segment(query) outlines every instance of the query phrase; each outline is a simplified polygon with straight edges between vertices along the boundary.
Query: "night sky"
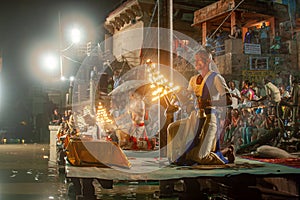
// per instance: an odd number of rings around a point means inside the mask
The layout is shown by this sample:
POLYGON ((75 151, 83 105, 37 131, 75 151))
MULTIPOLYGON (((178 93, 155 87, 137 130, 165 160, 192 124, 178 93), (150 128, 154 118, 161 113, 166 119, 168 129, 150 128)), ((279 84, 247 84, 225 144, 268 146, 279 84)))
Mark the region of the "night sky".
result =
POLYGON ((27 0, 2 0, 0 7, 0 48, 2 52, 3 62, 3 66, 0 75, 0 87, 1 91, 0 102, 0 128, 8 124, 18 123, 30 114, 25 100, 27 96, 29 89, 32 85, 37 83, 30 75, 32 72, 29 60, 30 53, 37 47, 48 46, 57 47, 59 43, 58 34, 59 30, 58 25, 58 13, 61 13, 61 21, 65 24, 67 20, 74 21, 81 19, 83 15, 86 21, 88 21, 92 27, 98 27, 105 21, 105 17, 123 1, 117 0, 27 0), (72 17, 67 19, 67 15, 72 17))

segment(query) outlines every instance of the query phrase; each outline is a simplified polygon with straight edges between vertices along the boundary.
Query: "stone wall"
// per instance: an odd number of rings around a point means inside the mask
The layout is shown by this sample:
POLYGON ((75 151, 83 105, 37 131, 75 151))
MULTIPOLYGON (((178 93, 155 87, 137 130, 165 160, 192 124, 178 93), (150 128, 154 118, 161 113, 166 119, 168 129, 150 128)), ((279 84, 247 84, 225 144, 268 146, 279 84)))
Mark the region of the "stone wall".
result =
POLYGON ((242 70, 247 67, 247 56, 243 54, 243 43, 241 39, 229 39, 225 41, 225 54, 220 56, 215 57, 215 63, 216 63, 221 74, 226 75, 233 75, 231 74, 241 75, 242 70))

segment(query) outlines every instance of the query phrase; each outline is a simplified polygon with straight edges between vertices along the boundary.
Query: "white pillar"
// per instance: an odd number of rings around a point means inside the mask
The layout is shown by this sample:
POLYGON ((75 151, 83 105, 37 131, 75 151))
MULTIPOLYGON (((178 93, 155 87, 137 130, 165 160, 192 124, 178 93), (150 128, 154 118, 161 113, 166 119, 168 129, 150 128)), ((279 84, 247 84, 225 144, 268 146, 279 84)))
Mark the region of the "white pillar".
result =
POLYGON ((56 164, 57 160, 57 150, 56 145, 57 133, 60 127, 60 126, 49 125, 50 137, 50 149, 49 162, 56 164))

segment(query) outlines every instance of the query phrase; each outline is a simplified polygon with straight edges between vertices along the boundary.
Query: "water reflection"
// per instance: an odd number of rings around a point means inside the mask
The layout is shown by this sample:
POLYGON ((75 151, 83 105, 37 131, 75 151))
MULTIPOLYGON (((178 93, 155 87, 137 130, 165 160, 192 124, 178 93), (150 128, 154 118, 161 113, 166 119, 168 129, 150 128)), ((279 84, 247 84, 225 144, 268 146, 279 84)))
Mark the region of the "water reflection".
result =
POLYGON ((25 200, 68 199, 67 194, 67 186, 64 175, 59 174, 56 166, 49 164, 48 160, 49 150, 49 145, 33 144, 7 144, 3 145, 0 145, 0 200, 18 200, 20 199, 25 200))
POLYGON ((121 200, 128 200, 137 199, 137 200, 141 199, 148 200, 157 199, 154 194, 159 190, 159 183, 157 182, 137 183, 139 182, 120 182, 114 184, 114 188, 112 189, 102 189, 99 185, 95 184, 94 183, 96 189, 97 199, 101 199, 114 200, 114 199, 121 200))
MULTIPOLYGON (((47 200, 51 199, 56 200, 68 200, 75 199, 72 190, 71 183, 65 176, 65 174, 59 172, 58 165, 48 162, 49 154, 49 144, 6 144, 0 146, 0 200, 47 200)), ((149 200, 156 199, 155 194, 159 189, 159 182, 145 182, 141 183, 135 182, 116 182, 113 189, 103 189, 96 180, 94 183, 97 199, 114 200, 122 200, 120 199, 129 200, 135 199, 140 200, 149 200)), ((163 199, 167 199, 174 200, 179 198, 160 198, 163 199)))

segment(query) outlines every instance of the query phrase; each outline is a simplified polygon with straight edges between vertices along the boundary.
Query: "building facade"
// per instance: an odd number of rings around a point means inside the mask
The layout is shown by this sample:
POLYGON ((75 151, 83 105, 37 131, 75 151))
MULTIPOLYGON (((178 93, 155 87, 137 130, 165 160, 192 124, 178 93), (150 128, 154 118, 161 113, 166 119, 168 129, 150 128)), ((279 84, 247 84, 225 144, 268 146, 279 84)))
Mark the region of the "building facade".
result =
MULTIPOLYGON (((253 81, 261 81, 262 77, 271 73, 274 77, 276 73, 284 71, 285 74, 293 74, 299 70, 300 63, 299 50, 299 28, 300 30, 299 6, 297 0, 294 9, 290 5, 281 1, 252 1, 246 0, 242 1, 234 0, 204 1, 173 1, 173 6, 166 1, 160 1, 161 5, 157 5, 156 1, 146 0, 131 0, 124 3, 110 14, 106 19, 105 28, 113 38, 106 46, 112 49, 112 53, 117 59, 125 57, 134 66, 144 63, 146 59, 150 58, 155 61, 160 54, 161 63, 169 65, 169 53, 145 50, 143 47, 149 38, 143 29, 150 27, 172 28, 177 31, 187 35, 201 44, 206 47, 208 38, 213 41, 213 45, 212 54, 221 74, 231 79, 249 79, 253 81), (242 37, 238 39, 231 39, 227 36, 233 34, 234 26, 238 26, 241 30, 242 37), (263 23, 267 28, 267 38, 266 42, 260 42, 263 23), (131 36, 124 34, 127 30, 137 29, 141 32, 131 36), (280 38, 280 50, 271 48, 276 44, 277 33, 280 38), (249 30, 253 32, 251 41, 245 42, 245 37, 249 30), (221 45, 216 49, 216 42, 219 46, 217 35, 221 33, 221 45), (126 49, 132 49, 132 45, 135 45, 135 51, 126 51, 126 49), (168 15, 172 15, 172 22, 169 21, 168 15), (291 11, 295 13, 294 18, 291 18, 291 11), (171 5, 173 10, 172 14, 169 12, 171 5), (293 19, 295 23, 291 25, 293 19)), ((177 59, 178 47, 185 49, 188 42, 179 38, 173 38, 172 43, 174 58, 172 66, 180 72, 193 69, 188 65, 190 64, 177 59)))

